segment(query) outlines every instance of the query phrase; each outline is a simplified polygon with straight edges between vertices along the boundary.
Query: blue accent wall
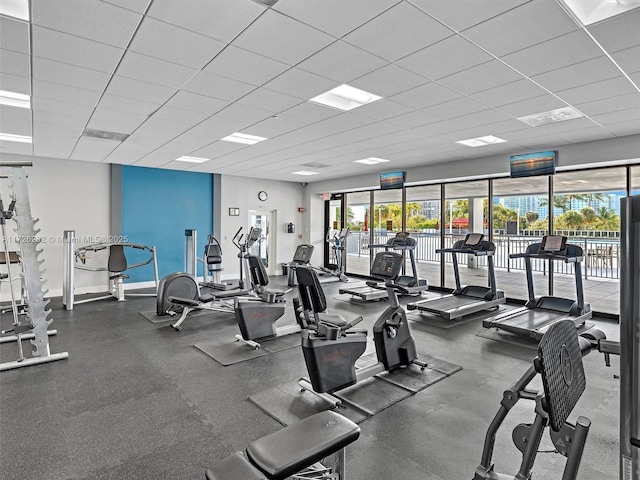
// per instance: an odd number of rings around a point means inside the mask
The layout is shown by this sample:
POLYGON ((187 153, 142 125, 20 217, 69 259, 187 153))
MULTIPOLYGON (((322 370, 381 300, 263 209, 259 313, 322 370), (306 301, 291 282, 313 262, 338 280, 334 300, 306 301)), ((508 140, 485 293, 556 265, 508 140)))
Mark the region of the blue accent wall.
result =
MULTIPOLYGON (((198 233, 198 256, 202 255, 208 234, 212 233, 213 225, 213 179, 212 174, 129 166, 122 166, 121 177, 121 235, 126 238, 128 243, 142 244, 156 247, 159 273, 159 278, 173 272, 184 270, 184 229, 196 229, 198 233)), ((153 269, 152 264, 127 271, 130 276, 129 282, 153 281, 153 269)), ((126 249, 127 260, 129 264, 137 263, 148 257, 148 252, 143 253, 133 249, 126 249)))

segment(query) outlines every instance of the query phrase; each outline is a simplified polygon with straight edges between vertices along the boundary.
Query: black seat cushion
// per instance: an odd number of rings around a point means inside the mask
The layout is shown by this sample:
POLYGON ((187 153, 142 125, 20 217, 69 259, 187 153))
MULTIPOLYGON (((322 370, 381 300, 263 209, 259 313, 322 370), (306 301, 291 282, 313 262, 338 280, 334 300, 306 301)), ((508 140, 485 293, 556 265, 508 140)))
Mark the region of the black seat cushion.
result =
POLYGON ((360 429, 355 423, 339 414, 332 411, 324 411, 313 415, 253 442, 247 446, 246 453, 251 462, 266 474, 269 479, 276 480, 283 480, 343 448, 357 439, 360 433, 360 429))
POLYGON ((206 480, 267 480, 264 474, 254 467, 244 455, 240 452, 236 452, 228 457, 211 469, 206 469, 206 480))

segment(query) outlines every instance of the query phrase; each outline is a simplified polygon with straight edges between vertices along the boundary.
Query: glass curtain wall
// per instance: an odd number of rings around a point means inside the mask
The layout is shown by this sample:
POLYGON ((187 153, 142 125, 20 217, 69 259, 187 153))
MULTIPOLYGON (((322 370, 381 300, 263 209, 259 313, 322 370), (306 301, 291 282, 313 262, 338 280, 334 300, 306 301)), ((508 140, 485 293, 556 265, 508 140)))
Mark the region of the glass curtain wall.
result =
POLYGON ((440 286, 440 259, 435 250, 440 247, 441 239, 440 217, 441 213, 441 185, 433 185, 410 187, 406 188, 406 231, 416 238, 417 242, 415 253, 419 277, 426 278, 431 286, 440 286))
POLYGON ((336 268, 335 250, 332 248, 334 236, 339 232, 342 227, 342 198, 340 195, 336 195, 328 201, 328 225, 325 238, 325 253, 324 251, 325 260, 324 264, 327 268, 334 269, 336 268))
POLYGON ((632 195, 640 195, 640 166, 634 166, 630 168, 631 181, 631 185, 632 195))
MULTIPOLYGON (((493 180, 493 241, 496 247, 494 258, 496 269, 496 280, 497 288, 504 290, 507 297, 524 300, 528 298, 524 259, 509 259, 510 254, 524 252, 529 244, 539 242, 548 231, 549 222, 548 213, 548 191, 549 181, 547 176, 524 178, 502 178, 493 180)), ((546 261, 532 260, 535 295, 548 295, 548 277, 545 273, 546 261)))
POLYGON ((347 238, 346 245, 346 250, 347 254, 345 257, 347 273, 363 275, 369 275, 370 266, 368 245, 371 243, 370 214, 370 192, 356 192, 346 194, 346 225, 351 231, 351 235, 347 238))
MULTIPOLYGON (((451 247, 456 240, 464 239, 467 233, 484 233, 487 238, 489 237, 488 226, 488 180, 481 180, 446 184, 445 189, 444 215, 445 247, 451 247)), ((474 285, 487 285, 486 261, 480 257, 460 255, 458 259, 461 279, 461 284, 474 285)), ((446 254, 444 272, 444 286, 448 288, 455 288, 455 279, 450 254, 446 254)))
MULTIPOLYGON (((626 168, 620 167, 559 173, 554 176, 554 222, 553 229, 555 233, 568 236, 570 242, 579 245, 584 249, 585 257, 582 274, 585 285, 585 301, 591 304, 592 310, 619 314, 619 273, 620 219, 620 198, 626 196, 626 168)), ((555 263, 554 277, 554 295, 564 297, 575 297, 575 291, 571 265, 555 263)))

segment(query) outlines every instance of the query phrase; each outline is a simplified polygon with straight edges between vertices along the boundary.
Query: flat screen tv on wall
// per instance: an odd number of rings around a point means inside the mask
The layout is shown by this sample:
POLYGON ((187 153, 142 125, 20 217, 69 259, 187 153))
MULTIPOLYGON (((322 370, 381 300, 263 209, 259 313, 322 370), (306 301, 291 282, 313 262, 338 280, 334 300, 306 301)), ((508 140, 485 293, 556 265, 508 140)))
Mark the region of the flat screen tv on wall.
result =
POLYGON ((555 172, 557 153, 556 151, 545 151, 543 152, 515 155, 510 156, 510 172, 511 178, 517 178, 535 176, 553 175, 555 172))
POLYGON ((398 171, 385 173, 380 174, 380 187, 382 190, 393 189, 400 189, 404 187, 405 177, 405 171, 398 171))

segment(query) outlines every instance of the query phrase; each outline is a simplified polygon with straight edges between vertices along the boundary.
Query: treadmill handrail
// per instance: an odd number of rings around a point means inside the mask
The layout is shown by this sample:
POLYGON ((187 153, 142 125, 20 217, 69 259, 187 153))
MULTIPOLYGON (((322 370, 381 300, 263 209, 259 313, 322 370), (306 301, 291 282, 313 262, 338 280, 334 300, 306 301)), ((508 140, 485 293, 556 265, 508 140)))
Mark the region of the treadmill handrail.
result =
POLYGON ((562 261, 566 263, 578 263, 584 261, 584 256, 571 256, 552 254, 542 254, 520 253, 509 254, 509 259, 523 258, 548 259, 562 261))
POLYGON ((436 253, 453 253, 468 254, 472 254, 476 256, 490 256, 494 255, 495 251, 480 250, 468 249, 446 248, 436 249, 436 253))

